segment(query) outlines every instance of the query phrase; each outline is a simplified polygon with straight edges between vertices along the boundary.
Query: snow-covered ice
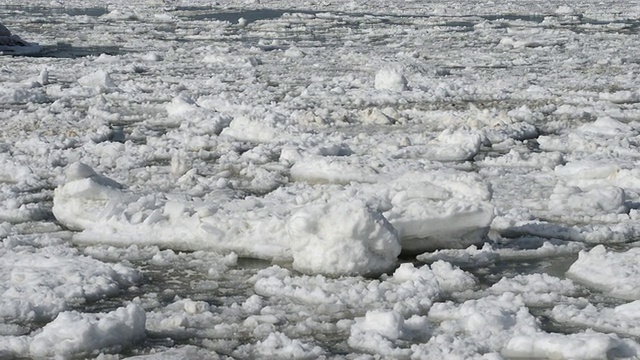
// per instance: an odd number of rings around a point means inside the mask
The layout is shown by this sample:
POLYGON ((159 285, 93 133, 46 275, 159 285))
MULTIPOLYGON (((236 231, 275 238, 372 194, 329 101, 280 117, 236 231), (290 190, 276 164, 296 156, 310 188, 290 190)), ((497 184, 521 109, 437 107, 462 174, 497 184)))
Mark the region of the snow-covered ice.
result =
POLYGON ((0 306, 0 358, 193 359, 366 359, 373 358, 416 359, 640 359, 638 274, 640 226, 640 93, 637 6, 631 2, 493 1, 288 1, 122 0, 96 1, 4 0, 0 6, 0 306))
POLYGON ((599 245, 588 251, 581 251, 577 260, 567 271, 567 275, 584 284, 601 290, 612 296, 630 300, 636 300, 640 299, 640 289, 636 286, 640 278, 640 248, 633 248, 623 252, 607 251, 604 246, 599 245))

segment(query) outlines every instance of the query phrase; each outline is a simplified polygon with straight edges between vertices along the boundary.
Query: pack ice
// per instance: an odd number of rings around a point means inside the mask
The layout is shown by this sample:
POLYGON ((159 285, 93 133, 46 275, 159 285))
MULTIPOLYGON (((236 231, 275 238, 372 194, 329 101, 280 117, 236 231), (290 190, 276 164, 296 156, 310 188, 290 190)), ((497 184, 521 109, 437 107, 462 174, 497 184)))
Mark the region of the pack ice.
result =
POLYGON ((0 54, 9 55, 5 48, 31 50, 25 38, 42 44, 38 56, 0 56, 0 359, 434 359, 640 359, 640 169, 639 8, 630 1, 528 1, 250 0, 121 0, 97 1, 3 0, 0 5, 0 54))

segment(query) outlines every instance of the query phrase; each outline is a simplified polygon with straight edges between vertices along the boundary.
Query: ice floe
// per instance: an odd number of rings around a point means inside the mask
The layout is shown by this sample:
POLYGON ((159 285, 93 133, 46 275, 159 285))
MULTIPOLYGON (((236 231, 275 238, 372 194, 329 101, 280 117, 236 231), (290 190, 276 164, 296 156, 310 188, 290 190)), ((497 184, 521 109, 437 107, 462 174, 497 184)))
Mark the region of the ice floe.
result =
POLYGON ((607 293, 608 295, 624 299, 635 300, 640 298, 640 291, 636 285, 638 280, 640 267, 638 263, 638 256, 640 256, 640 248, 633 248, 623 252, 608 251, 604 246, 599 245, 588 251, 581 251, 577 261, 573 263, 567 272, 567 276, 590 287, 607 293))
POLYGON ((5 0, 0 7, 0 18, 19 38, 0 26, 0 53, 7 55, 37 49, 21 39, 37 41, 38 56, 1 56, 0 76, 0 358, 195 359, 317 359, 470 359, 545 358, 571 359, 638 358, 637 250, 640 235, 639 108, 636 31, 640 11, 628 1, 610 3, 514 2, 343 0, 330 1, 132 0, 89 1, 5 0))

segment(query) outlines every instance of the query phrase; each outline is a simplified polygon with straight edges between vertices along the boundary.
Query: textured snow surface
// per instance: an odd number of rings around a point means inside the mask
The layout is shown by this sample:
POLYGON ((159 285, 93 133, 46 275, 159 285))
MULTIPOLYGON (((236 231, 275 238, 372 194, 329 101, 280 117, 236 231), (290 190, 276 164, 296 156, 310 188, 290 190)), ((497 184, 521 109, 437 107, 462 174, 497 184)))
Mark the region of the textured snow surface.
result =
POLYGON ((493 1, 289 1, 122 0, 96 1, 4 0, 0 5, 0 249, 0 358, 119 359, 639 359, 640 167, 639 9, 633 2, 493 1))

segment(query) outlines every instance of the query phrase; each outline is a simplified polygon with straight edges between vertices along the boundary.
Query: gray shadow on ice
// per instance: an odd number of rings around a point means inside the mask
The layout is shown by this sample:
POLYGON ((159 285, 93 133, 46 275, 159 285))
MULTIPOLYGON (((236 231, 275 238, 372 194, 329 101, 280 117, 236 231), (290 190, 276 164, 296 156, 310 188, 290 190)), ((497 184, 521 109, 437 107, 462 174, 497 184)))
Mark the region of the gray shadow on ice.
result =
POLYGON ((290 12, 300 13, 300 11, 289 11, 274 9, 259 9, 257 10, 251 10, 235 12, 224 12, 216 11, 192 14, 184 16, 186 19, 195 21, 208 20, 227 21, 231 23, 237 23, 241 17, 249 22, 253 22, 261 20, 270 20, 280 18, 286 13, 292 13, 290 12))
POLYGON ((83 16, 98 17, 109 13, 109 10, 105 7, 92 7, 78 8, 56 7, 33 6, 25 5, 0 5, 0 10, 12 12, 17 12, 38 15, 51 15, 62 14, 72 16, 83 16))
POLYGON ((113 55, 120 55, 128 52, 119 47, 113 46, 76 46, 66 43, 59 43, 54 45, 43 45, 40 53, 30 56, 37 57, 64 58, 79 58, 89 56, 97 56, 102 54, 113 55))

